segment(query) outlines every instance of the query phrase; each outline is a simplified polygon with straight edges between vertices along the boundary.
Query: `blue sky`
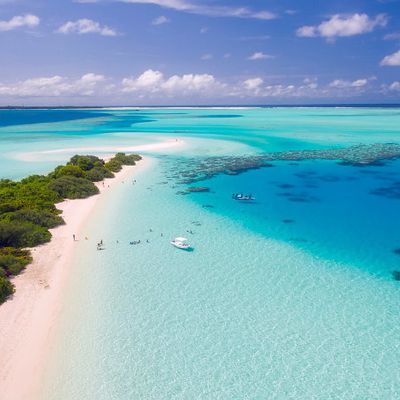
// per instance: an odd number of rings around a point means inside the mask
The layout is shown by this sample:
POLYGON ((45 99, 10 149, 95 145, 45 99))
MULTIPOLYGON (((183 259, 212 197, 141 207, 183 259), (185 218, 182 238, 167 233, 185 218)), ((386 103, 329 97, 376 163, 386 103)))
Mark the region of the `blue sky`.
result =
POLYGON ((266 0, 56 0, 0 0, 0 104, 48 105, 233 104, 280 104, 378 102, 400 102, 400 0, 278 1, 266 0))

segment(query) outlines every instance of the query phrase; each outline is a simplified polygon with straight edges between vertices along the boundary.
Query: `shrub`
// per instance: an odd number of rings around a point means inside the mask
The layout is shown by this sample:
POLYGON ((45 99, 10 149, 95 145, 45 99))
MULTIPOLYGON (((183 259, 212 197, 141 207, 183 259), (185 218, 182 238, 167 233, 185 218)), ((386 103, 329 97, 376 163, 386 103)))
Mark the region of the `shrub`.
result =
POLYGON ((101 181, 106 178, 110 178, 114 177, 113 173, 110 170, 103 166, 99 167, 95 167, 92 169, 86 172, 85 177, 89 180, 93 182, 96 182, 101 181))
POLYGON ((0 268, 4 270, 7 276, 16 275, 20 273, 25 267, 27 265, 25 265, 16 257, 12 255, 0 255, 0 268))
POLYGON ((122 165, 135 165, 136 161, 139 161, 143 158, 139 155, 135 154, 126 155, 125 153, 117 153, 113 158, 121 162, 122 165))
POLYGON ((63 218, 55 214, 48 211, 36 210, 26 209, 22 209, 15 212, 6 214, 1 217, 6 220, 12 222, 30 222, 36 225, 48 228, 54 228, 60 225, 65 224, 63 218))
POLYGON ((10 222, 4 221, 0 221, 0 247, 33 247, 47 242, 51 240, 51 235, 49 231, 45 228, 31 223, 26 222, 22 222, 17 224, 10 222))
POLYGON ((49 176, 53 178, 58 178, 62 176, 66 176, 84 177, 84 172, 79 166, 75 165, 67 165, 65 166, 58 166, 49 176))
POLYGON ((122 168, 122 162, 114 158, 113 158, 105 164, 105 167, 111 171, 114 172, 119 172, 122 168))
POLYGON ((0 255, 11 255, 17 258, 18 258, 19 261, 25 265, 28 265, 31 261, 32 263, 32 257, 30 251, 26 249, 22 249, 10 247, 2 247, 4 248, 0 248, 0 255))
POLYGON ((35 176, 25 179, 20 182, 2 182, 0 185, 0 214, 15 211, 23 208, 38 209, 46 209, 49 211, 56 212, 55 204, 62 199, 53 191, 49 187, 50 178, 35 176))
POLYGON ((8 297, 14 293, 15 289, 11 282, 9 282, 6 278, 2 277, 0 277, 0 303, 4 302, 8 297))
POLYGON ((29 250, 18 249, 10 247, 0 248, 0 277, 6 277, 19 274, 28 264, 32 262, 32 258, 29 250))
POLYGON ((62 176, 62 177, 55 179, 49 184, 49 188, 57 193, 60 197, 72 199, 85 198, 99 193, 98 189, 92 182, 87 179, 83 178, 79 178, 71 176, 62 176))
POLYGON ((94 168, 95 167, 104 166, 104 161, 97 157, 96 156, 88 155, 80 156, 82 155, 76 155, 72 157, 68 163, 68 165, 75 165, 79 167, 84 171, 88 171, 94 168))
POLYGON ((27 231, 25 226, 21 224, 15 224, 5 221, 0 221, 0 247, 8 247, 12 246, 16 247, 20 246, 21 238, 27 231))

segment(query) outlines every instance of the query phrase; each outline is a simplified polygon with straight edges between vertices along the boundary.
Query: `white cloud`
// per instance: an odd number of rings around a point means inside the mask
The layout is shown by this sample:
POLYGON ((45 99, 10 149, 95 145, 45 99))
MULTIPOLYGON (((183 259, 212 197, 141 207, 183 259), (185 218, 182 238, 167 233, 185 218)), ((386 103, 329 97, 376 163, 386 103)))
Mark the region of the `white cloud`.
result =
POLYGON ((316 27, 312 26, 303 26, 299 28, 298 28, 296 32, 297 36, 302 37, 313 37, 317 36, 317 32, 316 27))
POLYGON ((152 21, 152 25, 156 25, 154 26, 161 25, 167 23, 171 22, 170 21, 168 18, 162 15, 163 16, 160 16, 156 18, 152 21))
POLYGON ((255 77, 257 78, 251 78, 244 81, 243 84, 244 88, 248 90, 253 92, 257 95, 259 93, 261 85, 264 83, 263 79, 259 77, 255 77))
POLYGON ((351 84, 352 87, 356 87, 358 88, 366 86, 368 83, 368 79, 360 79, 353 81, 351 84))
POLYGON ((296 86, 294 85, 285 85, 280 84, 276 85, 272 85, 266 86, 265 90, 263 94, 264 97, 279 97, 294 96, 296 90, 296 86))
POLYGON ((137 78, 124 78, 122 82, 122 92, 130 92, 139 91, 141 90, 150 93, 158 92, 163 81, 163 75, 160 71, 156 71, 149 69, 143 73, 137 78))
POLYGON ((391 83, 389 87, 389 90, 397 91, 400 92, 400 82, 398 81, 391 83))
POLYGON ((301 88, 306 89, 316 90, 317 89, 319 85, 318 84, 318 79, 316 78, 306 78, 303 80, 303 84, 305 84, 301 86, 301 88))
POLYGON ((318 25, 314 26, 303 26, 297 29, 296 34, 300 37, 315 37, 319 36, 331 39, 338 37, 347 37, 372 32, 377 27, 381 27, 387 25, 387 18, 385 14, 378 14, 375 18, 371 18, 366 14, 359 14, 358 13, 351 15, 347 15, 337 14, 332 16, 329 20, 325 21, 318 25))
POLYGON ((14 97, 43 97, 66 96, 76 95, 77 96, 90 96, 94 94, 96 89, 100 83, 105 81, 105 76, 92 73, 89 73, 82 76, 81 78, 73 80, 57 75, 50 77, 45 77, 33 78, 18 82, 14 84, 4 84, 0 83, 0 95, 14 97))
POLYGON ((266 54, 262 52, 256 52, 254 53, 248 57, 248 60, 256 61, 259 60, 270 59, 274 58, 274 56, 266 54))
POLYGON ((389 90, 394 91, 400 91, 400 81, 396 81, 391 84, 390 83, 389 90))
POLYGON ((183 96, 190 94, 211 95, 217 93, 226 86, 217 81, 214 76, 207 74, 194 74, 174 75, 167 78, 159 71, 150 70, 146 71, 136 78, 125 78, 122 82, 122 92, 127 93, 136 92, 142 96, 151 95, 157 93, 172 96, 174 95, 183 96))
POLYGON ((394 33, 386 34, 384 37, 385 40, 400 40, 400 32, 392 32, 394 33))
POLYGON ((172 92, 176 92, 178 91, 184 93, 193 92, 197 92, 202 93, 209 92, 215 89, 220 86, 220 85, 212 75, 206 74, 186 74, 181 76, 175 75, 167 79, 163 84, 163 89, 172 92))
POLYGON ((218 17, 227 17, 250 18, 265 20, 270 20, 276 18, 276 14, 265 10, 259 11, 255 11, 250 8, 246 7, 218 6, 193 3, 187 0, 117 0, 125 3, 142 4, 149 4, 184 12, 202 15, 218 17))
MULTIPOLYGON (((267 83, 268 77, 254 76, 246 79, 228 82, 221 81, 211 74, 201 74, 191 73, 179 75, 164 75, 161 71, 149 69, 136 76, 126 78, 120 81, 108 79, 103 75, 92 73, 85 74, 78 78, 70 78, 59 75, 44 77, 33 78, 13 83, 0 83, 0 101, 7 104, 22 102, 27 100, 39 103, 44 99, 55 98, 54 103, 65 102, 65 104, 83 99, 82 102, 93 103, 93 99, 103 102, 130 102, 134 100, 138 102, 172 103, 183 102, 189 99, 209 99, 213 102, 219 99, 232 99, 232 103, 240 99, 303 99, 354 98, 367 92, 374 93, 375 88, 370 83, 376 78, 372 77, 353 80, 334 80, 329 84, 319 85, 316 78, 306 78, 298 83, 285 82, 267 83)), ((400 93, 400 82, 396 81, 391 84, 381 85, 381 93, 400 93)))
POLYGON ((338 79, 336 79, 329 84, 329 87, 334 88, 342 89, 345 88, 361 88, 367 85, 369 81, 368 79, 358 79, 353 81, 338 79))
POLYGON ((58 28, 57 33, 68 34, 75 33, 78 34, 98 34, 104 36, 117 36, 117 32, 113 29, 105 25, 102 25, 98 22, 89 19, 83 18, 85 19, 80 19, 76 21, 69 21, 64 24, 58 28))
MULTIPOLYGON (((296 98, 327 97, 326 93, 323 92, 327 90, 323 88, 320 89, 316 78, 308 78, 304 79, 302 84, 297 85, 293 84, 285 84, 281 83, 275 84, 270 84, 266 85, 264 79, 260 77, 253 77, 255 78, 250 78, 242 82, 241 85, 234 87, 231 91, 232 96, 244 98, 258 97, 259 98, 296 98)), ((332 95, 332 89, 329 93, 329 96, 332 95)))
POLYGON ((39 25, 40 21, 39 17, 36 16, 31 14, 24 14, 26 15, 12 17, 10 20, 6 21, 0 21, 0 31, 9 31, 23 27, 33 28, 39 25))
POLYGON ((384 57, 380 64, 380 65, 385 66, 400 66, 400 49, 399 51, 384 57))

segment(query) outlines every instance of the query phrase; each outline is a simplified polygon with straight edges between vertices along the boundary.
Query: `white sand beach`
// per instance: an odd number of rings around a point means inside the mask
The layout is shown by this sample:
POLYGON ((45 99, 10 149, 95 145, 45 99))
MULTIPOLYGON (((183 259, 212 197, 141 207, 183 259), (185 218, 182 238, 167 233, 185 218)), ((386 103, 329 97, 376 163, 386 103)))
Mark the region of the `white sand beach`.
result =
POLYGON ((81 228, 99 200, 106 192, 111 190, 129 176, 130 178, 147 165, 149 160, 144 159, 135 166, 126 166, 112 179, 106 179, 105 184, 97 183, 101 193, 86 199, 66 200, 56 206, 63 211, 62 215, 66 224, 51 230, 52 234, 51 242, 32 250, 33 262, 23 273, 13 279, 17 291, 12 298, 0 306, 0 398, 10 400, 30 400, 34 398, 40 384, 40 379, 47 353, 48 342, 54 328, 56 318, 62 302, 62 293, 69 270, 69 265, 76 243, 73 239, 74 234, 77 240, 85 240, 79 236, 81 228))

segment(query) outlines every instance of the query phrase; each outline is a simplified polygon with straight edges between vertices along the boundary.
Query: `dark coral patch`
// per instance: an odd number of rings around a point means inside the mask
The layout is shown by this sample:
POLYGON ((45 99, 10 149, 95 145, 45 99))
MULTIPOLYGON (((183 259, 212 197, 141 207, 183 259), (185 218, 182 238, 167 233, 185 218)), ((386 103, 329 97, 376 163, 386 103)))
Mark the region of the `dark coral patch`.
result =
POLYGON ((381 196, 391 199, 400 199, 400 182, 396 182, 391 186, 378 188, 371 191, 370 194, 381 196))
POLYGON ((308 198, 304 197, 289 197, 288 200, 292 202, 303 202, 303 203, 311 201, 308 198))
POLYGON ((284 189, 294 188, 295 186, 291 184, 283 183, 282 184, 278 184, 277 186, 284 189))

